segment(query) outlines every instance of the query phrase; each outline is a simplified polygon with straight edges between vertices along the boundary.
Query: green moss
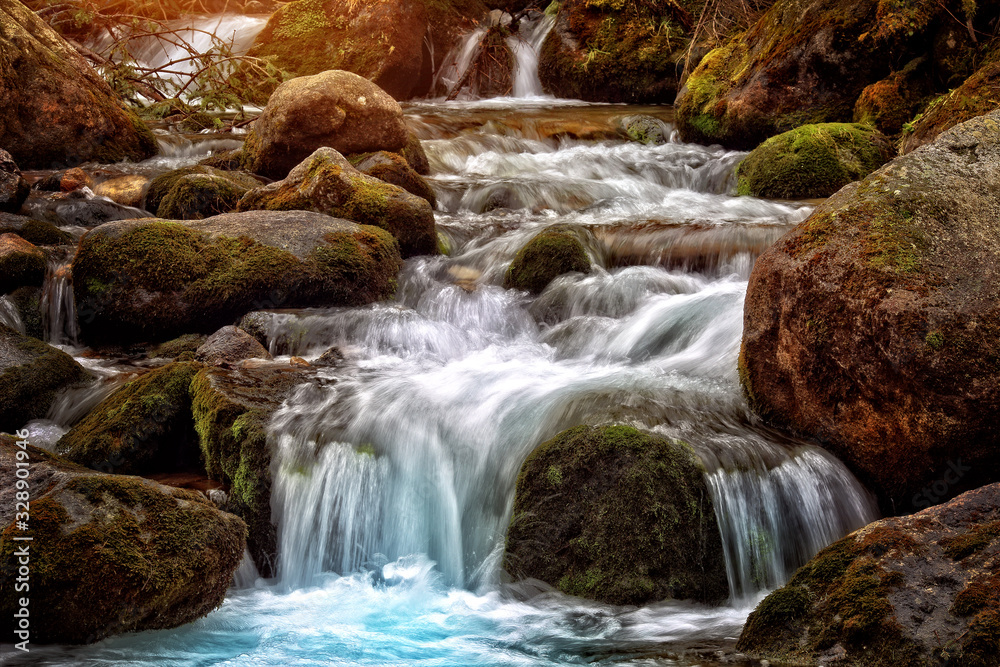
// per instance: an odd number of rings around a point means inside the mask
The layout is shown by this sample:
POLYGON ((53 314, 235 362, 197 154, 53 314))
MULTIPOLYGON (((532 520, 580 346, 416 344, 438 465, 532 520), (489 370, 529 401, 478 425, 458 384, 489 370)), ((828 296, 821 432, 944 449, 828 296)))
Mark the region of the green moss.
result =
POLYGON ((192 354, 207 340, 207 336, 200 334, 185 334, 178 337, 155 346, 150 349, 148 356, 151 358, 165 358, 176 359, 187 352, 192 354))
POLYGON ((17 308, 24 326, 26 335, 38 339, 44 338, 44 333, 41 308, 42 290, 37 287, 23 287, 15 290, 7 296, 14 303, 17 308))
POLYGON ((9 233, 14 233, 30 243, 37 245, 55 245, 73 243, 73 236, 63 231, 50 223, 38 220, 30 219, 21 224, 15 225, 11 224, 6 226, 0 221, 0 234, 9 233))
POLYGON ((943 334, 937 331, 929 332, 925 338, 926 344, 935 350, 940 350, 943 346, 945 341, 943 334))
POLYGON ((250 189, 239 185, 228 179, 206 174, 192 174, 177 179, 168 193, 161 201, 156 213, 159 218, 179 220, 202 219, 234 210, 240 199, 250 189))
POLYGON ((559 230, 546 230, 535 236, 519 251, 505 274, 504 287, 525 290, 538 294, 556 277, 566 272, 575 272, 590 273, 590 261, 582 244, 572 233, 559 230))
POLYGON ((978 553, 998 538, 1000 538, 1000 521, 994 521, 982 525, 976 526, 959 536, 945 539, 940 542, 946 556, 956 561, 961 560, 978 553))

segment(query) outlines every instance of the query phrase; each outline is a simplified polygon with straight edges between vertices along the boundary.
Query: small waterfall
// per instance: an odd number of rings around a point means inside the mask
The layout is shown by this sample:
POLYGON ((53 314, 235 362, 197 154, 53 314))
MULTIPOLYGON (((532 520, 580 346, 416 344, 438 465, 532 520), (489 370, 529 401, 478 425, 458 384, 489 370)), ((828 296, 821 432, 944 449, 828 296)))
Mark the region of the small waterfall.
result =
POLYGON ((533 21, 523 21, 519 35, 512 35, 507 41, 515 57, 513 96, 517 98, 536 97, 544 95, 538 73, 538 64, 541 47, 545 39, 555 24, 555 17, 543 13, 540 18, 533 21))
POLYGON ((6 294, 0 297, 0 323, 22 334, 27 333, 17 305, 6 294))
POLYGON ((50 264, 46 274, 40 308, 42 314, 43 328, 46 342, 57 345, 78 344, 79 330, 72 281, 71 260, 50 264))

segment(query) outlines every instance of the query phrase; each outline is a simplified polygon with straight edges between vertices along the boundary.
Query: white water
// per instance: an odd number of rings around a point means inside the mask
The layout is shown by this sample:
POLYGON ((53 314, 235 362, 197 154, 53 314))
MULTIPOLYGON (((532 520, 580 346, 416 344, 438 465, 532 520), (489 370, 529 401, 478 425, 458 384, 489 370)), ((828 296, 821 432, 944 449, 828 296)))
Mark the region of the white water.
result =
POLYGON ((78 345, 79 327, 76 312, 72 281, 71 259, 66 261, 50 263, 47 269, 40 305, 45 341, 54 345, 78 345))
POLYGON ((26 331, 20 312, 16 304, 5 294, 0 297, 0 323, 22 334, 26 331))

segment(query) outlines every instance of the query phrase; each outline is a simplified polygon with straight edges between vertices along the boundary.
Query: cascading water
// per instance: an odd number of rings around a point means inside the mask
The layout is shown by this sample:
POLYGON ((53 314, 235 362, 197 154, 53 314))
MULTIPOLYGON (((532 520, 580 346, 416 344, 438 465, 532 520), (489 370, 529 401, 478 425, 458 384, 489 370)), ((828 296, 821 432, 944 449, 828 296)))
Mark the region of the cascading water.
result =
POLYGON ((20 333, 25 334, 25 327, 19 310, 17 306, 9 296, 5 295, 0 296, 0 323, 20 333))
POLYGON ((180 629, 106 640, 93 647, 55 651, 49 664, 104 664, 126 654, 132 663, 414 665, 714 665, 700 650, 730 649, 754 603, 824 545, 876 518, 872 501, 841 463, 820 449, 757 425, 749 418, 736 373, 744 297, 752 261, 767 244, 810 213, 807 206, 731 196, 733 170, 743 154, 677 143, 659 146, 575 140, 550 129, 571 119, 614 128, 615 108, 578 106, 478 116, 480 107, 421 104, 408 109, 412 123, 423 134, 439 199, 437 224, 451 247, 449 255, 411 258, 400 276, 396 300, 366 307, 265 312, 271 352, 315 358, 337 345, 345 362, 318 371, 327 382, 299 387, 273 418, 272 514, 279 530, 278 580, 257 582, 248 567, 220 610, 180 629), (534 446, 571 425, 612 421, 631 424, 691 443, 703 460, 724 543, 732 600, 719 607, 669 601, 637 609, 609 607, 505 580, 500 564, 518 470, 534 446), (579 236, 594 261, 591 273, 560 276, 538 297, 501 288, 504 272, 518 249, 539 231, 557 225, 579 236))
POLYGON ((44 333, 46 342, 57 345, 77 344, 79 333, 72 282, 71 260, 51 263, 47 270, 40 306, 44 333))

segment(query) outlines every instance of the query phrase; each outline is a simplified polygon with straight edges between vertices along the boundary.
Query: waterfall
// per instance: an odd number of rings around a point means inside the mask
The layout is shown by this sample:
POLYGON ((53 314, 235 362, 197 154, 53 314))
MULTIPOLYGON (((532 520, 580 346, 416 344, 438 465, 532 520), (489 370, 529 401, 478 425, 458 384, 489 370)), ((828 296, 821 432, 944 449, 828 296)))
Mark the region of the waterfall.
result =
POLYGON ((25 326, 21 317, 20 312, 16 304, 6 294, 0 297, 0 323, 22 334, 26 332, 25 326))
POLYGON ((538 74, 538 64, 540 49, 545 39, 555 24, 555 17, 543 13, 541 18, 531 21, 525 21, 522 26, 518 35, 513 35, 506 40, 515 57, 513 93, 514 98, 538 97, 544 94, 538 74))
POLYGON ((71 260, 48 264, 40 306, 44 333, 46 342, 57 345, 78 344, 79 330, 72 284, 72 275, 71 260))

